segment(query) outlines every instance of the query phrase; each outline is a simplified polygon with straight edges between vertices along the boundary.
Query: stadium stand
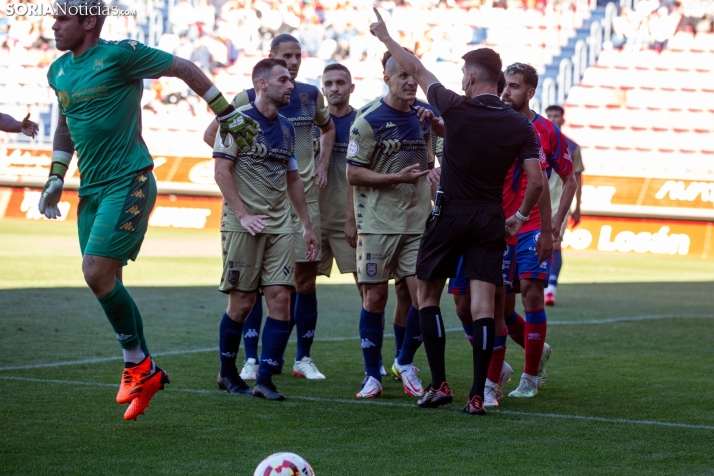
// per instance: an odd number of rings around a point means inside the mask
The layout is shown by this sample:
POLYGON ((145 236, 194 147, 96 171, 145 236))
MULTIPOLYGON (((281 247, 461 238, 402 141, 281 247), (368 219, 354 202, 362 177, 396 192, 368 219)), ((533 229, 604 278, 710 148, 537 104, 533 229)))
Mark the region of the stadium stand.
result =
MULTIPOLYGON (((313 3, 233 0, 221 4, 204 1, 170 0, 147 2, 121 0, 120 8, 136 10, 136 17, 109 17, 102 35, 107 39, 133 38, 194 61, 212 75, 219 88, 229 96, 251 86, 250 72, 256 60, 267 55, 268 42, 276 33, 291 32, 302 41, 304 57, 299 80, 318 85, 325 63, 339 61, 349 66, 357 82, 353 105, 359 106, 385 93, 378 60, 384 49, 367 31, 372 6, 376 4, 394 27, 402 44, 412 47, 428 66, 451 88, 460 90, 460 57, 467 51, 481 45, 497 49, 506 65, 518 61, 533 64, 542 74, 582 30, 588 28, 592 5, 585 2, 530 2, 510 1, 496 4, 466 1, 446 2, 374 2, 370 0, 336 0, 313 3)), ((45 71, 57 54, 52 47, 51 21, 29 17, 0 18, 0 79, 5 84, 0 93, 0 110, 21 117, 29 110, 41 123, 40 139, 32 142, 41 146, 51 143, 53 94, 46 85, 45 71)), ((145 140, 151 149, 165 153, 206 154, 201 133, 211 119, 205 107, 171 78, 145 83, 143 127, 145 140)), ((8 136, 0 136, 0 143, 8 141, 8 136)))

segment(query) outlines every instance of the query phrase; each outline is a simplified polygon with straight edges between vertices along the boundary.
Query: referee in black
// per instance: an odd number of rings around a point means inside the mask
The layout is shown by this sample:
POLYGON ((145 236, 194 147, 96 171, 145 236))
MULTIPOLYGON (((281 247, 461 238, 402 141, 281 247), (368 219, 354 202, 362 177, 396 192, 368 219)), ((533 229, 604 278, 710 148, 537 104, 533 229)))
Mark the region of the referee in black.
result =
POLYGON ((419 249, 417 265, 419 318, 424 345, 432 375, 432 382, 425 395, 418 402, 419 406, 429 408, 452 403, 453 397, 446 380, 444 351, 445 347, 445 330, 439 307, 440 299, 447 278, 455 276, 459 257, 463 255, 465 274, 470 283, 473 336, 474 381, 464 413, 485 414, 483 403, 484 386, 494 343, 494 300, 496 285, 502 285, 501 267, 506 235, 515 236, 538 201, 543 185, 540 161, 544 159, 532 125, 525 116, 510 109, 497 96, 497 83, 502 66, 500 56, 488 47, 464 54, 462 88, 465 94, 461 96, 445 88, 432 73, 426 70, 421 62, 391 38, 379 12, 374 8, 378 21, 370 26, 370 30, 387 48, 399 65, 414 78, 427 95, 428 102, 439 111, 445 125, 444 158, 441 171, 440 188, 436 196, 434 210, 426 226, 419 249), (521 162, 528 179, 526 194, 518 212, 506 220, 501 204, 506 173, 516 160, 521 162))

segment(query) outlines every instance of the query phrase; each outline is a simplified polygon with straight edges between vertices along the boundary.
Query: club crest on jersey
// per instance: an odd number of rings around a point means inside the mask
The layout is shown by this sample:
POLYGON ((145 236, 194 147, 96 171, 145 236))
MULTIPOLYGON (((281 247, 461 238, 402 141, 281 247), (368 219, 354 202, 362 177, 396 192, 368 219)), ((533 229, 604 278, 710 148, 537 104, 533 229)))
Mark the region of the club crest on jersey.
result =
POLYGON ((234 286, 238 283, 239 279, 239 271, 234 269, 230 269, 232 270, 229 270, 227 278, 230 285, 234 286))
POLYGON ((224 149, 229 149, 233 144, 233 138, 230 134, 226 134, 225 143, 220 136, 219 134, 218 139, 218 144, 219 148, 224 149))
POLYGON ((369 278, 373 278, 376 276, 378 267, 377 263, 367 263, 366 266, 366 273, 369 278))
POLYGON ((291 139, 290 132, 288 128, 289 127, 283 126, 281 128, 284 140, 289 143, 291 139))
POLYGON ((348 145, 347 152, 348 157, 356 156, 359 151, 359 146, 357 142, 351 139, 348 145))
POLYGON ((309 107, 310 103, 309 95, 306 93, 300 93, 299 95, 302 107, 309 107))
POLYGON ((98 71, 104 68, 103 59, 105 58, 101 58, 99 59, 95 59, 94 63, 93 68, 94 71, 98 71))

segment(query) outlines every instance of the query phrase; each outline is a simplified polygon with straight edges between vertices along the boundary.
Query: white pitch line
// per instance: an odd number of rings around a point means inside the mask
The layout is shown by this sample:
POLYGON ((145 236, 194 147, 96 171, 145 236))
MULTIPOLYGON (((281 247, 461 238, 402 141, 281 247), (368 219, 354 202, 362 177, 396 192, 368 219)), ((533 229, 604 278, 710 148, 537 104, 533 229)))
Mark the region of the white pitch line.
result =
MULTIPOLYGON (((699 318, 707 319, 714 318, 713 314, 668 314, 666 315, 651 315, 616 317, 615 318, 597 319, 573 321, 548 321, 548 325, 586 325, 636 321, 668 319, 699 318)), ((75 365, 101 363, 113 361, 119 361, 123 359, 121 356, 113 356, 109 357, 101 357, 70 361, 65 361, 0 367, 0 372, 4 371, 46 368, 75 365)), ((156 357, 209 352, 214 352, 218 350, 217 346, 209 348, 205 348, 159 352, 151 355, 156 357)), ((338 337, 326 337, 322 338, 316 337, 313 341, 320 342, 336 342, 360 340, 359 336, 338 337)), ((464 331, 461 327, 445 328, 445 332, 451 332, 464 331)), ((393 334, 385 333, 384 338, 393 337, 393 334)), ((289 341, 294 344, 297 340, 294 338, 289 341)))
MULTIPOLYGON (((521 416, 589 421, 601 423, 626 424, 637 425, 658 426, 689 429, 697 429, 714 431, 714 426, 647 420, 641 420, 598 417, 578 415, 530 412, 494 409, 489 411, 490 413, 521 416)), ((288 400, 293 400, 322 403, 333 403, 359 405, 371 405, 417 409, 415 404, 382 401, 378 400, 356 400, 336 398, 328 398, 301 396, 288 396, 288 400)), ((36 383, 57 384, 118 388, 117 384, 63 380, 8 376, 0 376, 2 380, 24 381, 36 383)), ((223 395, 226 393, 218 390, 171 388, 169 392, 176 392, 196 394, 223 395)))

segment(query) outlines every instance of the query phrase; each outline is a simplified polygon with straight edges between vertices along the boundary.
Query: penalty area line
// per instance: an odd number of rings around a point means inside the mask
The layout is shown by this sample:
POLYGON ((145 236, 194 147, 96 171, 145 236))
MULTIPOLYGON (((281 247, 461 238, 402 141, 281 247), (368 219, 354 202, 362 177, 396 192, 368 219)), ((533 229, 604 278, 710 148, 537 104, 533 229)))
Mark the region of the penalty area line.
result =
MULTIPOLYGON (((492 409, 488 413, 551 419, 562 419, 588 421, 602 423, 655 426, 689 429, 696 429, 714 431, 714 426, 706 425, 700 425, 672 422, 599 417, 579 415, 532 412, 492 409)), ((367 406, 371 405, 417 409, 418 407, 414 404, 382 401, 378 400, 355 400, 339 398, 333 398, 298 396, 289 395, 286 399, 318 403, 335 403, 367 406)), ((0 380, 22 381, 36 383, 73 385, 96 387, 118 388, 118 385, 105 383, 50 379, 43 379, 26 377, 0 376, 0 380)), ((226 395, 225 392, 215 390, 197 389, 173 388, 168 390, 169 393, 177 392, 194 394, 215 395, 226 395)), ((458 411, 454 408, 447 411, 458 411)))
MULTIPOLYGON (((548 321, 548 326, 569 325, 583 325, 608 324, 622 322, 631 322, 651 320, 676 319, 687 319, 691 318, 702 319, 709 319, 714 318, 714 314, 668 314, 664 315, 654 315, 628 316, 598 319, 563 321, 548 321)), ((116 356, 91 358, 79 360, 54 362, 0 367, 0 372, 5 371, 34 369, 86 364, 93 364, 124 360, 121 355, 116 356)), ((154 353, 151 357, 156 357, 211 352, 218 351, 217 346, 216 347, 202 348, 161 352, 154 353)), ((336 342, 360 340, 360 336, 350 336, 342 337, 315 337, 314 342, 336 342)), ((463 332, 462 327, 445 328, 445 332, 463 332)), ((393 337, 392 333, 384 333, 385 338, 393 337)), ((297 338, 292 338, 289 343, 295 343, 297 338)))

